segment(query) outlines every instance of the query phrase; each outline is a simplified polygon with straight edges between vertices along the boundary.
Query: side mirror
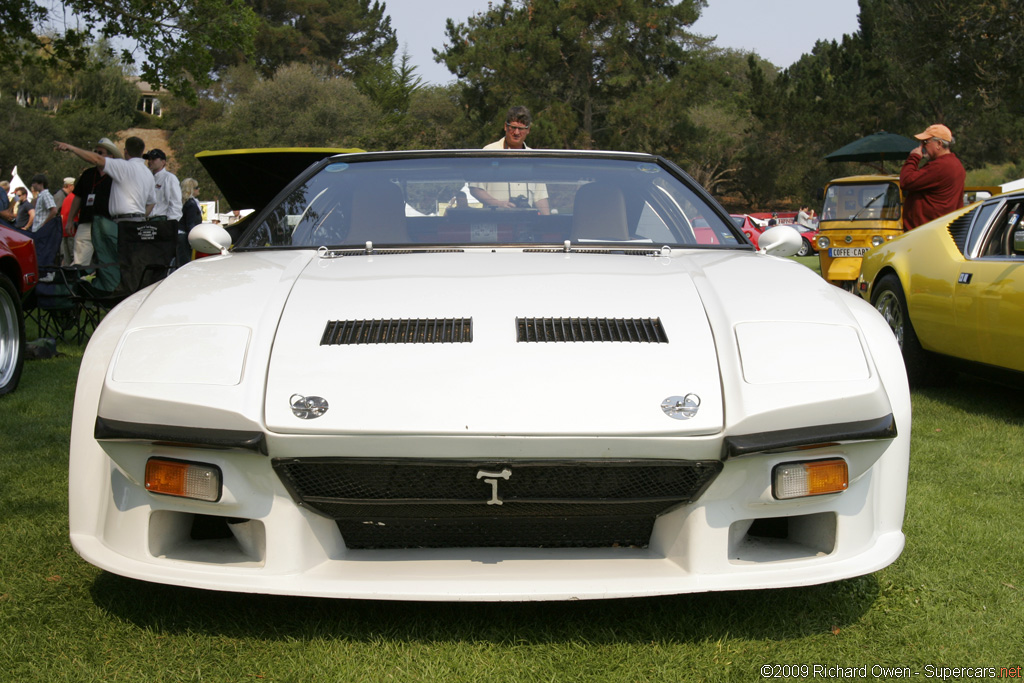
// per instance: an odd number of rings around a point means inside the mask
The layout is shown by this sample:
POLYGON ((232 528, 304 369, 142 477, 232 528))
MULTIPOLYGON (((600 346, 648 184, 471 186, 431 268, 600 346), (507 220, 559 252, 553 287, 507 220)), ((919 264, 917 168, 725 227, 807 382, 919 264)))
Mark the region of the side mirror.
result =
POLYGON ((777 225, 764 231, 759 238, 759 253, 781 257, 789 257, 799 252, 802 245, 802 238, 796 229, 788 225, 777 225))
POLYGON ((231 236, 221 225, 212 223, 201 223, 190 230, 188 240, 191 247, 198 252, 206 254, 226 254, 231 245, 231 236))

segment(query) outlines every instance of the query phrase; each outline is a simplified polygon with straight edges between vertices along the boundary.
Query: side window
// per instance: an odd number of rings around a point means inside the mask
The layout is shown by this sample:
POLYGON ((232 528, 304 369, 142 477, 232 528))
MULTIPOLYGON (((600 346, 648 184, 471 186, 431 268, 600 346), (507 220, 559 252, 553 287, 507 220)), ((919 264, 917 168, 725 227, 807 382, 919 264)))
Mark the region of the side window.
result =
POLYGON ((966 254, 974 254, 977 247, 983 236, 988 234, 991 221, 992 223, 993 214, 1000 206, 1000 202, 996 202, 982 206, 973 224, 966 247, 966 254))
MULTIPOLYGON (((1023 201, 1016 199, 1003 204, 999 210, 994 212, 993 218, 988 221, 984 230, 985 235, 979 253, 980 258, 1003 258, 1015 256, 1014 243, 1014 234, 1021 227, 1020 222, 1023 201)), ((983 216, 978 216, 980 221, 983 216)))

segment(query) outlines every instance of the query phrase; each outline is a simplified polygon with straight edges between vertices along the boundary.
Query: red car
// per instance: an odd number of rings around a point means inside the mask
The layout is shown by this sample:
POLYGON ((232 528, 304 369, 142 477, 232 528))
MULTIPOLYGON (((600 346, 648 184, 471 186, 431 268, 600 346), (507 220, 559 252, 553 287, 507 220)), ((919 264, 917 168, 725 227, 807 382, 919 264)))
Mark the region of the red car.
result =
POLYGON ((761 233, 765 228, 760 226, 752 220, 750 216, 746 214, 730 214, 733 221, 742 231, 752 243, 755 249, 759 248, 758 240, 761 233))
MULTIPOLYGON (((734 222, 744 233, 756 248, 759 248, 759 237, 762 232, 767 229, 766 219, 758 219, 762 214, 749 215, 745 214, 730 214, 734 222)), ((802 240, 801 250, 797 252, 796 256, 810 256, 816 254, 815 243, 817 231, 794 222, 789 216, 780 214, 779 218, 780 224, 790 225, 800 233, 802 240)))
POLYGON ((9 393, 17 387, 23 369, 25 348, 25 325, 21 302, 38 281, 37 261, 34 242, 29 238, 0 224, 0 395, 9 393))

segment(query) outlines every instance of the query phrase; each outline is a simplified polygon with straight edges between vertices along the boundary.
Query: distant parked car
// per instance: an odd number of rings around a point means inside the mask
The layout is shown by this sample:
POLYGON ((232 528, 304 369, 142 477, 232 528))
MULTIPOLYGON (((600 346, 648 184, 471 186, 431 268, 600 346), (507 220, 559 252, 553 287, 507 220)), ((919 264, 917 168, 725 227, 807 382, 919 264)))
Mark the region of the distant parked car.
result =
POLYGON ((9 393, 17 387, 23 370, 25 346, 25 326, 22 305, 22 301, 39 280, 34 242, 29 237, 0 225, 0 395, 9 393))
POLYGON ((795 228, 800 234, 802 241, 801 249, 795 254, 798 256, 812 256, 817 254, 817 250, 814 245, 816 244, 817 230, 794 222, 791 227, 795 228))
POLYGON ((759 248, 758 242, 760 235, 766 228, 753 221, 749 215, 745 214, 730 214, 733 221, 736 226, 741 229, 744 234, 751 242, 755 248, 759 248))
MULTIPOLYGON (((768 228, 767 222, 747 214, 730 214, 733 221, 742 231, 756 248, 759 248, 760 235, 768 228)), ((813 245, 817 234, 816 230, 792 222, 788 224, 799 232, 802 240, 801 246, 795 256, 809 256, 817 253, 813 245)))

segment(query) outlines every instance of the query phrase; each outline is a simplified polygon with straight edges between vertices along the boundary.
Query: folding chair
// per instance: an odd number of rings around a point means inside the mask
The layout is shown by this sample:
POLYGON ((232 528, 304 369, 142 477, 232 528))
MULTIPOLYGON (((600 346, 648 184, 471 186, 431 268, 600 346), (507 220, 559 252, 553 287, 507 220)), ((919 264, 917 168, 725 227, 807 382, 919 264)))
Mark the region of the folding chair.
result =
POLYGON ((77 279, 77 274, 67 272, 63 267, 47 266, 39 268, 41 278, 26 303, 26 317, 37 324, 39 337, 46 337, 80 344, 84 339, 82 312, 80 305, 73 294, 73 279, 77 279))
POLYGON ((84 274, 97 268, 112 266, 114 264, 100 264, 91 266, 74 266, 66 267, 65 271, 77 271, 77 277, 71 278, 72 282, 70 289, 72 298, 79 304, 81 318, 80 335, 83 341, 88 339, 106 314, 114 307, 126 298, 125 294, 103 290, 95 286, 90 281, 85 279, 84 274))

